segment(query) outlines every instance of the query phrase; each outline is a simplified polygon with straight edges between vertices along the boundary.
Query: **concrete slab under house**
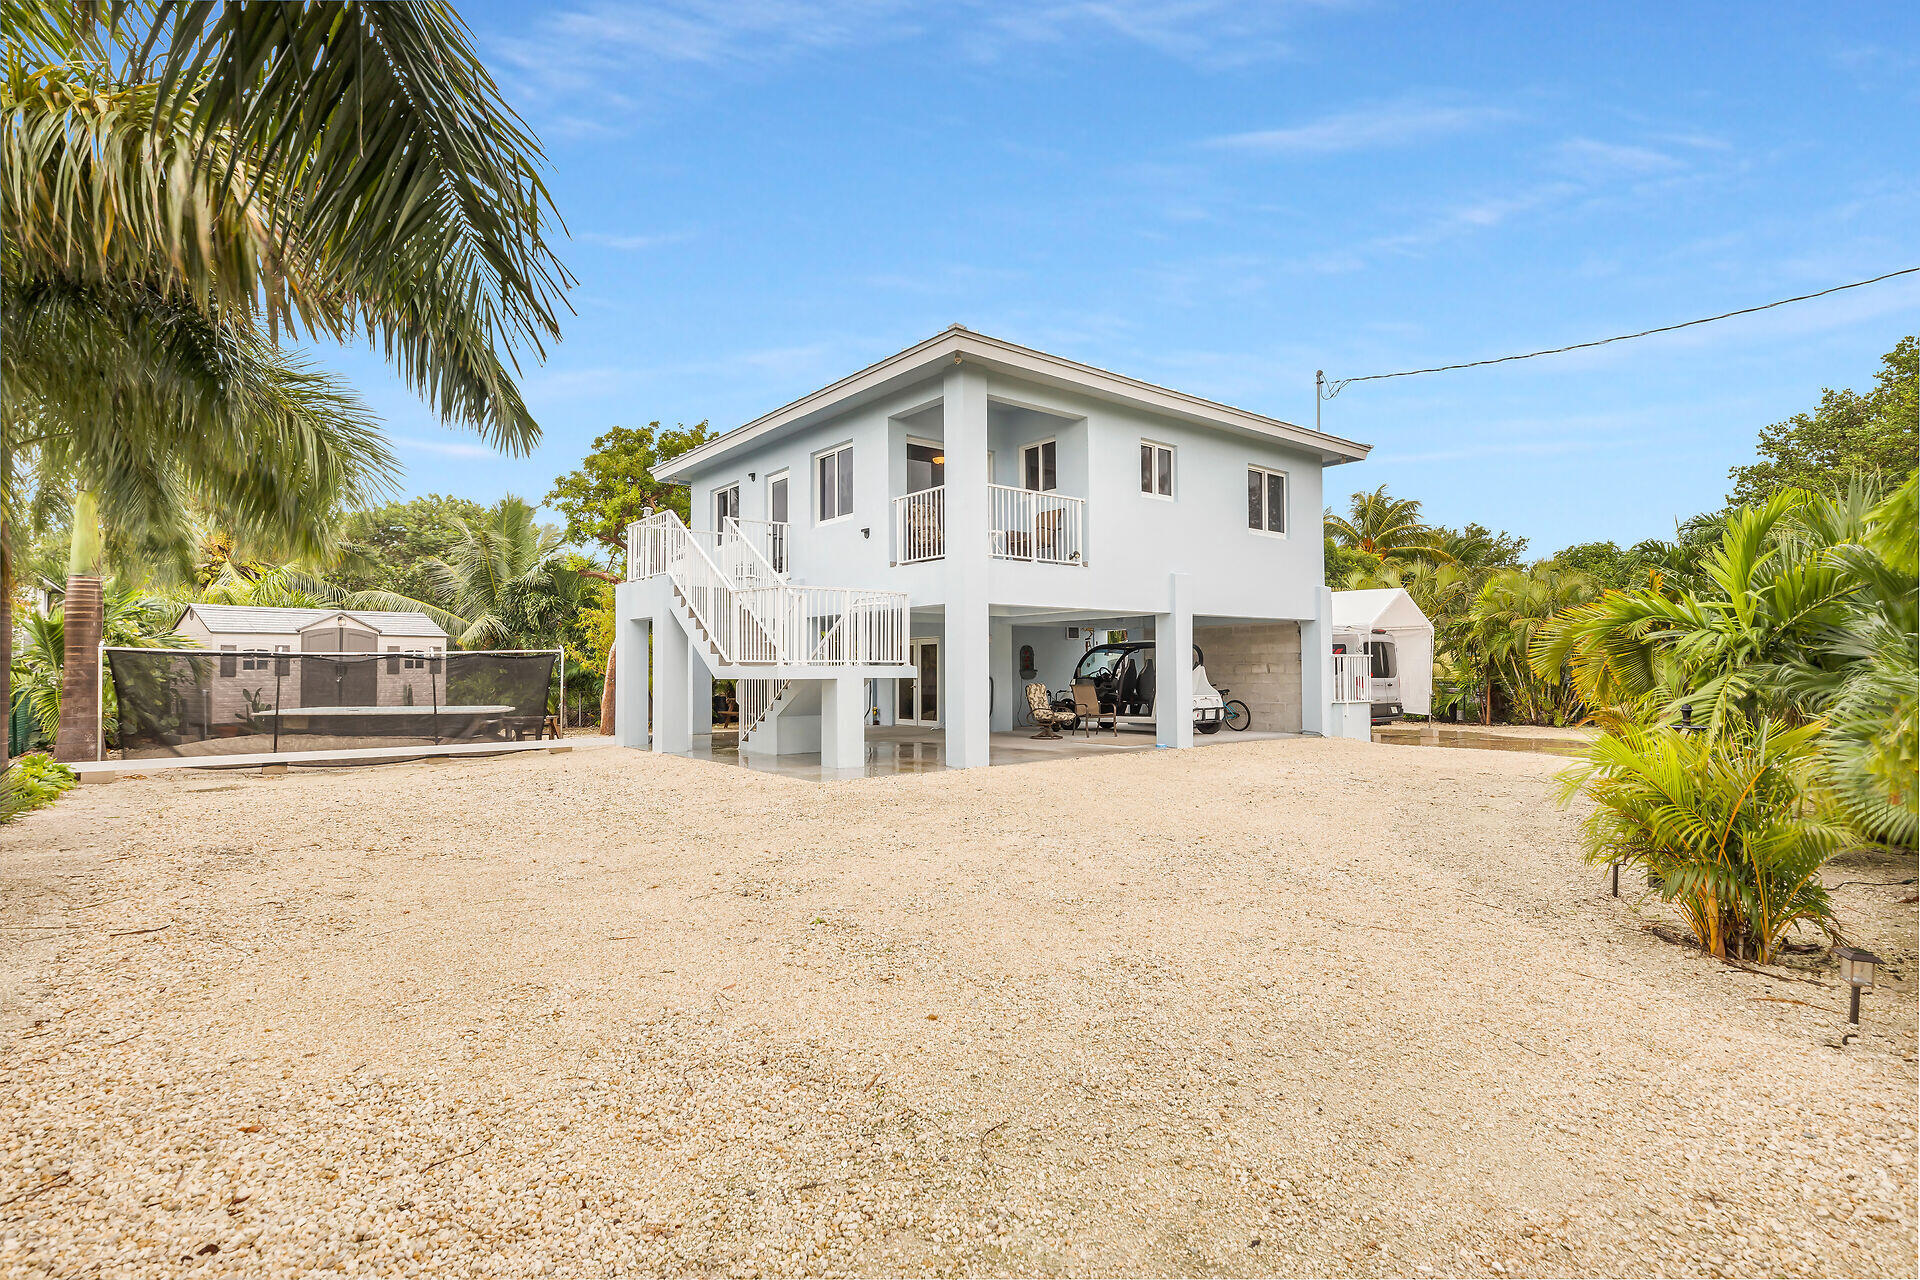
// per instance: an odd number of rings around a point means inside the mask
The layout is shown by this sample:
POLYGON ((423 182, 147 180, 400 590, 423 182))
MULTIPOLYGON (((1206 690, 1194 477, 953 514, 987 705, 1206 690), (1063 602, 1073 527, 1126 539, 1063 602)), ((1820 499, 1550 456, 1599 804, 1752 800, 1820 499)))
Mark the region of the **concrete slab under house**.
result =
POLYGON ((617 681, 616 731, 621 745, 825 776, 920 767, 969 768, 1067 753, 1187 746, 1257 733, 1367 735, 1370 692, 1364 658, 1334 654, 1332 595, 1323 584, 1322 471, 1367 456, 1367 446, 955 327, 737 428, 656 469, 659 478, 688 486, 692 520, 654 512, 629 529, 627 579, 616 588, 618 670, 652 676, 617 681), (1075 726, 1069 737, 1047 736, 1058 723, 1075 726))

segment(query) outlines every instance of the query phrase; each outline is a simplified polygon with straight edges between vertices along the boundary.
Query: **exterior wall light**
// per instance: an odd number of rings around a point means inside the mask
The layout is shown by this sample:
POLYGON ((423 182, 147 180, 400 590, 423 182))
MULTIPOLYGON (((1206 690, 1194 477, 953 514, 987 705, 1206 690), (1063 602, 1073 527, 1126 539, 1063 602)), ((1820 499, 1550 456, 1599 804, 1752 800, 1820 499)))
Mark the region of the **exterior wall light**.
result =
POLYGON ((1859 1025, 1860 994, 1863 988, 1870 988, 1874 983, 1876 966, 1885 963, 1875 955, 1862 949, 1851 947, 1838 947, 1834 953, 1840 964, 1840 975, 1850 988, 1850 1007, 1849 1020, 1852 1025, 1859 1025))

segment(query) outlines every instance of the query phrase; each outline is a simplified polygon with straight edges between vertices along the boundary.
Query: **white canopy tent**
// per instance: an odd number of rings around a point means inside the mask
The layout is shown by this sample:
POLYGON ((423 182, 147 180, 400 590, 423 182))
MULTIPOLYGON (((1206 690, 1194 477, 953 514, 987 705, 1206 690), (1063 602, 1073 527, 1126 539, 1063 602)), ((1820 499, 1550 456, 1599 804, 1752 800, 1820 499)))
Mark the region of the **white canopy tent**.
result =
POLYGON ((1332 641, 1339 651, 1373 653, 1373 701, 1377 706, 1395 702, 1407 714, 1430 715, 1434 642, 1433 625, 1404 588, 1332 592, 1332 641))

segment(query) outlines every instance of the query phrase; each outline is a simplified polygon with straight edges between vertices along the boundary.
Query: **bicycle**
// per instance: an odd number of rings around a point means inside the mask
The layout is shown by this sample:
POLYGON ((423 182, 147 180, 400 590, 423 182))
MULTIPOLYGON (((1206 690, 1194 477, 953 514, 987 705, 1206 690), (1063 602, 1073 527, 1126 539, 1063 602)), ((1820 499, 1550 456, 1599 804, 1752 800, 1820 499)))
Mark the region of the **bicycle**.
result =
POLYGON ((1216 686, 1215 691, 1223 696, 1223 719, 1226 727, 1234 731, 1244 731, 1250 727, 1250 713, 1246 703, 1236 699, 1229 700, 1224 697, 1230 691, 1227 687, 1216 686))

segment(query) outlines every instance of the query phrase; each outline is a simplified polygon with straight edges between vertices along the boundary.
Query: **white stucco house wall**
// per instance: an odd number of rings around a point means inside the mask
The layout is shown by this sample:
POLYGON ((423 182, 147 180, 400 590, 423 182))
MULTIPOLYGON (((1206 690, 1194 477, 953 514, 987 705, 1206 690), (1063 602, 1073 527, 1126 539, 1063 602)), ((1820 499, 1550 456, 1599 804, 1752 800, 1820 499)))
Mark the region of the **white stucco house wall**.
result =
POLYGON ((710 727, 712 680, 741 679, 743 750, 818 753, 831 768, 861 763, 867 722, 923 724, 940 731, 949 768, 986 765, 990 733, 1011 731, 1030 679, 1064 689, 1092 631, 1152 640, 1160 683, 1153 714, 1161 746, 1193 744, 1191 644, 1202 646, 1210 679, 1249 703, 1256 727, 1327 733, 1333 692, 1330 592, 1323 586, 1322 471, 1367 456, 1368 446, 955 327, 732 430, 657 469, 656 476, 689 487, 692 520, 659 514, 633 528, 627 580, 616 589, 618 670, 631 673, 652 662, 651 726, 646 680, 618 680, 617 732, 623 745, 681 752, 710 727))

